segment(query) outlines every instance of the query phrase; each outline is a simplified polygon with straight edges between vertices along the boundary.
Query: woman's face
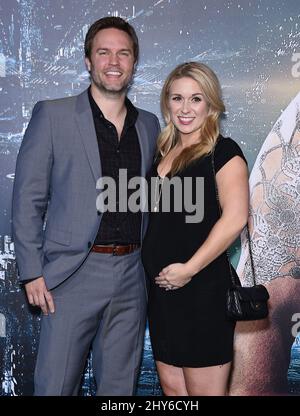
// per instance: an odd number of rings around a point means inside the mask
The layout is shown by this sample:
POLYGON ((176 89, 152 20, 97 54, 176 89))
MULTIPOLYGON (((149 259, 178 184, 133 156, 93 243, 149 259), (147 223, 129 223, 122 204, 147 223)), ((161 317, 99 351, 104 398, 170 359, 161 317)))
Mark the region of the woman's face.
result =
POLYGON ((172 82, 169 92, 168 104, 171 120, 180 133, 181 139, 183 140, 187 139, 190 141, 199 140, 199 131, 208 114, 208 105, 204 97, 202 90, 196 81, 189 77, 182 77, 184 78, 177 79, 172 82))

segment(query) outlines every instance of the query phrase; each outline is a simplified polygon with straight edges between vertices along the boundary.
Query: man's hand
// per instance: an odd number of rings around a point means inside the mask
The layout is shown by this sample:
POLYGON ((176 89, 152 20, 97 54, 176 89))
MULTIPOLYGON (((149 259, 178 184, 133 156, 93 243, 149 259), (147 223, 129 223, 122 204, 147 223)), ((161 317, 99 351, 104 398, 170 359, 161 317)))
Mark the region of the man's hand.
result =
POLYGON ((29 303, 33 306, 37 306, 41 308, 44 315, 48 315, 48 312, 53 313, 55 312, 54 304, 52 294, 48 290, 45 283, 43 276, 42 276, 34 280, 25 284, 25 288, 27 296, 29 303))

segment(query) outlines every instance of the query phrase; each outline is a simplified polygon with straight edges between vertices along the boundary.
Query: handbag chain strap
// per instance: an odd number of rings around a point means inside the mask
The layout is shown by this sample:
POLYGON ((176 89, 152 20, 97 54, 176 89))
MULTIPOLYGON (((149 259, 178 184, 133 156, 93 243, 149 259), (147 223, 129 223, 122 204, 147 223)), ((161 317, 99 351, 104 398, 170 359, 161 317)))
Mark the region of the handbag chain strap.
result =
MULTIPOLYGON (((252 270, 252 275, 253 285, 256 285, 255 271, 252 251, 250 234, 249 230, 248 221, 245 227, 246 229, 246 235, 248 243, 249 253, 251 272, 252 270)), ((221 206, 220 204, 218 188, 216 178, 215 166, 214 161, 214 156, 215 146, 214 148, 211 155, 211 157, 213 174, 216 198, 218 204, 220 216, 221 218, 222 212, 221 206)), ((232 270, 230 259, 230 257, 228 249, 227 248, 226 252, 232 283, 234 285, 236 285, 236 280, 233 275, 232 270)))

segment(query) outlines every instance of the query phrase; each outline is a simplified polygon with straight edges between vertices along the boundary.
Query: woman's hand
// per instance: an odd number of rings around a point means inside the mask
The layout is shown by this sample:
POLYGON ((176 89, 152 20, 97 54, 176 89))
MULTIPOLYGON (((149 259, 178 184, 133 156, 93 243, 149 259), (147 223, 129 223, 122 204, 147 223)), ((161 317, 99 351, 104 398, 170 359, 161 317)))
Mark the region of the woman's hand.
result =
POLYGON ((190 270, 186 263, 173 263, 164 268, 155 279, 155 283, 159 285, 159 287, 164 288, 167 290, 174 290, 182 287, 191 281, 193 274, 190 270))

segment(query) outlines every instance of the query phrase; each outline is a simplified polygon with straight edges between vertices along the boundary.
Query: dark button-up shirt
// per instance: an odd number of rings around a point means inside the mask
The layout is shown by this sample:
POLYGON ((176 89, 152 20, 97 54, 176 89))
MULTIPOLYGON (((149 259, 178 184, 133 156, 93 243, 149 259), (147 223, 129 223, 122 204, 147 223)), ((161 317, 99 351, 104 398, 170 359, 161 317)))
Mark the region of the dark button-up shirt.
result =
POLYGON ((128 206, 128 197, 137 190, 127 190, 127 199, 125 194, 126 200, 120 201, 119 196, 119 169, 126 169, 127 179, 127 185, 131 178, 141 175, 141 154, 138 137, 135 126, 136 121, 139 113, 127 97, 125 103, 127 112, 122 133, 119 141, 117 130, 115 126, 105 118, 102 112, 94 100, 89 89, 89 99, 93 116, 100 155, 102 171, 102 177, 109 177, 113 178, 116 184, 116 212, 104 212, 95 242, 95 244, 120 244, 139 243, 140 239, 142 215, 140 211, 135 213, 129 211, 128 206), (127 208, 127 212, 119 212, 118 206, 124 206, 124 203, 127 208))

